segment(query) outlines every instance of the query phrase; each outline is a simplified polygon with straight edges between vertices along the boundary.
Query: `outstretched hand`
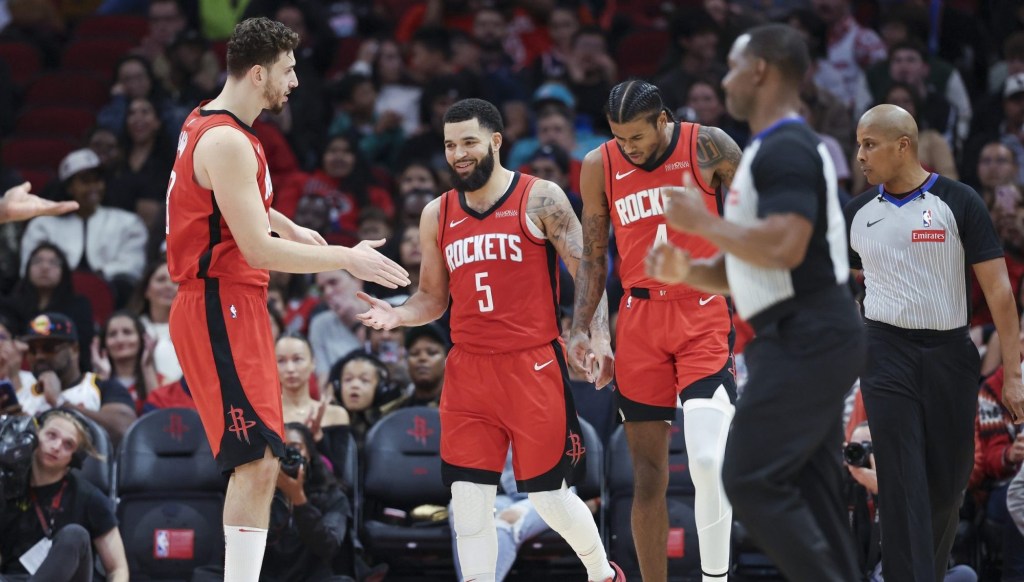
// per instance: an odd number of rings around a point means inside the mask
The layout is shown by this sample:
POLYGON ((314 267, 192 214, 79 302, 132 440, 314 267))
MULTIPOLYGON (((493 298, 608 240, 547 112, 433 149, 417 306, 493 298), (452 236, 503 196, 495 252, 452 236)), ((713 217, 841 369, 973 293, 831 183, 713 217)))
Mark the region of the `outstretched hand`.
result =
POLYGON ((31 186, 29 182, 25 182, 9 189, 0 200, 0 223, 27 220, 38 216, 51 215, 60 215, 75 211, 79 208, 78 203, 73 201, 57 202, 44 199, 30 193, 31 186))
POLYGON ((371 241, 365 240, 350 249, 352 252, 350 265, 346 269, 354 276, 364 281, 372 282, 391 289, 407 286, 411 282, 407 271, 402 267, 376 250, 376 249, 386 243, 385 238, 371 241))
POLYGON ((401 319, 399 314, 394 307, 385 301, 371 296, 363 292, 358 292, 356 297, 370 305, 369 311, 361 313, 356 316, 363 324, 369 327, 380 330, 388 330, 393 329, 402 325, 401 319))

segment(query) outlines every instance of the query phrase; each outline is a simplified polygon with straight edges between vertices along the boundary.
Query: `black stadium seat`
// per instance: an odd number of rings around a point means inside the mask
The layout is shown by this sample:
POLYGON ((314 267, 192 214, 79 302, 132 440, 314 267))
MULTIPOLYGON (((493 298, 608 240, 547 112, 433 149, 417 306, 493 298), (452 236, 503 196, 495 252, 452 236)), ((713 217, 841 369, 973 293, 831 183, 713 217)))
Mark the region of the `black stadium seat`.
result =
POLYGON ((217 468, 197 413, 190 409, 171 408, 159 410, 143 416, 129 429, 122 442, 116 470, 117 512, 128 558, 132 580, 188 580, 194 568, 221 562, 223 554, 222 510, 226 479, 217 468))
POLYGON ((451 491, 441 482, 440 421, 437 408, 413 407, 392 412, 381 419, 368 433, 364 449, 365 469, 362 511, 362 542, 370 553, 390 563, 393 569, 414 565, 422 575, 425 568, 439 568, 450 573, 452 564, 451 535, 447 521, 414 523, 396 516, 422 505, 448 506, 451 491))
POLYGON ((92 434, 94 447, 99 456, 95 457, 90 456, 86 458, 81 469, 75 469, 77 473, 93 484, 105 494, 110 495, 112 482, 112 468, 114 464, 112 443, 106 430, 95 421, 83 415, 77 417, 88 424, 92 434))

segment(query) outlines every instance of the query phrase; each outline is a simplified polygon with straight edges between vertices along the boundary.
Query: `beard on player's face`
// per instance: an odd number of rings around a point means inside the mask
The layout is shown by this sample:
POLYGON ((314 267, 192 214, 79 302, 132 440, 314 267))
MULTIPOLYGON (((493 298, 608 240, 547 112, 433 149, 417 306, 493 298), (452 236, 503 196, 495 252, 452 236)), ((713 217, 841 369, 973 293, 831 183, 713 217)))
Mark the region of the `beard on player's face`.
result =
POLYGON ((460 176, 453 164, 449 164, 449 170, 453 186, 456 190, 473 192, 478 190, 483 187, 489 179, 495 168, 495 158, 493 148, 489 147, 487 156, 480 160, 477 160, 475 166, 472 171, 464 177, 460 176))

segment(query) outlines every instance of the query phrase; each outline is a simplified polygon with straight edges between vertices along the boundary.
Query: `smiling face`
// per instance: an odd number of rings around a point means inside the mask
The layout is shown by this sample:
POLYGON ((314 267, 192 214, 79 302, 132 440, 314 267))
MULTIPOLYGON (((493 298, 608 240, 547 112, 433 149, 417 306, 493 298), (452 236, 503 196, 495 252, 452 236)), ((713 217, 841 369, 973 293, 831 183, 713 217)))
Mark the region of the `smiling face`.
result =
POLYGON ((107 324, 104 342, 110 358, 115 361, 133 360, 137 357, 142 345, 142 339, 134 322, 129 316, 119 315, 111 318, 107 324))
POLYGON ((144 98, 137 98, 132 100, 127 111, 126 122, 127 131, 133 143, 145 143, 154 139, 161 127, 161 122, 151 101, 144 98))
POLYGON ((500 134, 488 131, 480 125, 476 118, 465 121, 444 124, 444 131, 446 159, 451 173, 453 184, 456 189, 470 192, 478 190, 484 186, 493 172, 496 165, 495 152, 500 146, 500 134))
POLYGON ((157 268, 149 280, 145 294, 145 298, 149 301, 151 306, 160 308, 169 309, 176 296, 179 285, 172 280, 166 262, 157 268))

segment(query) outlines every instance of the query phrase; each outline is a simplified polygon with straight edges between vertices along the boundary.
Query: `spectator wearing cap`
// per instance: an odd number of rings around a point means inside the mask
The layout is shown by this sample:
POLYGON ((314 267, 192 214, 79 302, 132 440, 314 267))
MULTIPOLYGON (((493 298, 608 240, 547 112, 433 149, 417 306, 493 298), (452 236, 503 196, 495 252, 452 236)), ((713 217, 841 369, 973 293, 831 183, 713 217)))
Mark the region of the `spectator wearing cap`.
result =
POLYGON ((73 408, 100 424, 109 434, 114 442, 118 442, 136 418, 132 398, 126 389, 115 381, 101 380, 92 372, 83 373, 79 366, 78 334, 73 322, 63 314, 48 312, 40 315, 31 320, 24 335, 18 338, 27 345, 27 361, 36 379, 35 384, 18 392, 18 401, 25 413, 35 415, 56 408, 73 408))
POLYGON ((76 212, 61 216, 47 216, 36 218, 28 224, 21 243, 22 273, 26 270, 29 255, 42 241, 51 242, 62 250, 73 270, 92 271, 115 285, 130 290, 131 283, 138 279, 145 265, 145 252, 148 235, 146 228, 139 215, 120 209, 102 205, 106 192, 106 182, 99 157, 90 149, 81 149, 72 152, 63 159, 58 168, 58 177, 66 194, 80 205, 76 212))
POLYGON ((576 101, 571 91, 561 83, 551 82, 543 85, 536 90, 533 97, 533 108, 535 112, 535 137, 526 137, 517 141, 508 155, 508 166, 514 168, 526 163, 534 151, 542 145, 551 144, 558 145, 567 151, 574 162, 573 180, 574 189, 578 190, 579 163, 584 159, 587 153, 603 144, 606 139, 593 133, 584 119, 577 119, 575 112, 576 101))
POLYGON ((544 180, 551 181, 565 192, 577 216, 581 216, 582 208, 582 199, 578 191, 573 188, 570 172, 572 160, 565 149, 555 144, 547 144, 539 147, 530 158, 525 172, 544 180))
POLYGON ((438 407, 444 382, 445 363, 451 344, 445 331, 435 323, 429 323, 424 325, 405 329, 406 362, 411 384, 399 402, 392 409, 420 406, 438 407))
MULTIPOLYGON (((974 186, 978 186, 977 166, 980 153, 984 144, 996 141, 1001 143, 1014 153, 1014 157, 1019 161, 1024 159, 1024 72, 1008 77, 1001 93, 1001 103, 999 107, 990 107, 985 109, 992 117, 979 123, 963 151, 963 159, 960 166, 964 173, 964 181, 974 186)), ((1018 163, 1017 184, 1024 184, 1024 164, 1018 163)))

